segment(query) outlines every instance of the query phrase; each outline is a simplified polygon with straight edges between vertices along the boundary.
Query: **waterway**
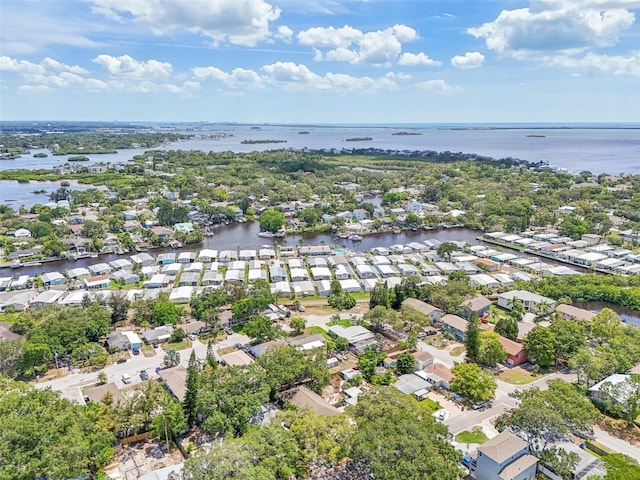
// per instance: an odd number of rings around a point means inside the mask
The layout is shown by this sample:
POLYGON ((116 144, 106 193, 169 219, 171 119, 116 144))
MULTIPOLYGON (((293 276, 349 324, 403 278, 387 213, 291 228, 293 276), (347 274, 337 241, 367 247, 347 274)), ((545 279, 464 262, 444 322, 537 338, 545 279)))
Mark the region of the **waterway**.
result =
POLYGON ((635 324, 640 326, 640 311, 627 308, 607 302, 595 301, 590 302, 575 302, 574 306, 588 310, 598 312, 604 308, 608 308, 612 310, 617 314, 618 314, 623 321, 635 324))
MULTIPOLYGON (((16 209, 21 206, 30 207, 36 204, 43 204, 50 201, 50 194, 54 191, 62 187, 61 181, 30 181, 24 183, 10 180, 0 181, 0 189, 2 201, 16 209)), ((96 189, 107 190, 106 186, 97 186, 81 184, 74 180, 69 180, 69 186, 65 187, 70 190, 79 190, 96 189)))
MULTIPOLYGON (((347 239, 337 239, 332 234, 316 233, 307 233, 300 235, 288 235, 283 238, 271 239, 257 236, 260 230, 258 222, 225 224, 217 227, 213 236, 204 238, 202 243, 194 245, 189 245, 179 250, 198 252, 205 248, 220 250, 251 249, 258 249, 263 245, 273 246, 275 241, 280 245, 296 246, 301 245, 334 245, 354 251, 364 252, 377 246, 386 247, 396 244, 405 244, 415 241, 423 241, 429 239, 436 239, 442 242, 451 241, 461 241, 471 243, 478 243, 475 239, 478 235, 477 231, 465 228, 445 229, 429 231, 420 230, 402 232, 398 234, 388 233, 375 234, 364 236, 362 242, 353 242, 347 239)), ((109 262, 122 257, 115 254, 105 254, 95 258, 86 258, 73 261, 61 261, 45 263, 41 265, 25 266, 18 269, 0 268, 0 277, 29 274, 31 276, 41 273, 79 267, 85 267, 102 262, 109 262)), ((173 251, 167 248, 149 250, 152 255, 173 251)))

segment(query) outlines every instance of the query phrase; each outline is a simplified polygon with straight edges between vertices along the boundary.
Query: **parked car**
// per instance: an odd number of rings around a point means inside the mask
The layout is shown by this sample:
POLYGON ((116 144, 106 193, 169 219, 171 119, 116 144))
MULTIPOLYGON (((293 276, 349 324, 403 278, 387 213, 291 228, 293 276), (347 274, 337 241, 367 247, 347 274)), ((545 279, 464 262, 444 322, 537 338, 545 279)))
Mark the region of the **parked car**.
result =
POLYGON ((417 338, 420 339, 424 338, 428 335, 427 334, 426 332, 420 332, 417 334, 417 338))
POLYGON ((138 348, 134 348, 133 347, 132 352, 134 355, 138 355, 140 354, 140 350, 138 348))
POLYGON ((301 312, 305 312, 306 309, 305 308, 303 305, 299 305, 298 307, 298 311, 301 312))
POLYGON ((130 384, 132 380, 131 377, 128 373, 123 373, 121 379, 124 384, 130 384))
POLYGON ((232 329, 229 327, 225 327, 224 330, 227 335, 232 335, 234 333, 232 329))
POLYGON ((144 381, 148 380, 149 379, 149 375, 146 370, 141 370, 140 373, 140 378, 144 381))
POLYGON ((160 366, 159 366, 155 368, 156 373, 158 373, 159 375, 159 373, 163 368, 160 366))
POLYGON ((153 342, 152 345, 152 347, 155 348, 153 349, 158 348, 158 344, 157 342, 153 342))
POLYGON ((118 364, 126 363, 127 361, 126 357, 121 357, 115 362, 118 364))
POLYGON ((192 334, 188 334, 186 335, 189 340, 193 341, 197 340, 197 339, 196 335, 192 334))

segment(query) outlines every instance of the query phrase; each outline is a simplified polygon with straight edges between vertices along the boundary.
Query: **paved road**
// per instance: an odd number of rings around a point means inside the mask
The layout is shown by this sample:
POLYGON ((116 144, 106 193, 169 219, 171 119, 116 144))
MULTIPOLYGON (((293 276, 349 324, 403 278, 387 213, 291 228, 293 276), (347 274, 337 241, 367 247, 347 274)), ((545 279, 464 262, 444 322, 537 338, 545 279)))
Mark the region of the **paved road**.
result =
MULTIPOLYGON (((160 346, 152 351, 156 354, 147 358, 144 354, 133 356, 124 363, 109 365, 103 369, 94 372, 86 373, 75 370, 63 377, 36 384, 36 388, 41 389, 49 388, 61 392, 64 397, 79 403, 84 402, 81 390, 85 386, 94 384, 98 382, 98 375, 102 370, 106 374, 109 382, 114 382, 120 389, 126 385, 122 382, 122 375, 127 372, 132 378, 131 386, 143 382, 139 375, 141 370, 147 370, 151 379, 157 378, 156 367, 163 365, 164 352, 160 346)), ((195 340, 191 348, 179 351, 182 365, 187 366, 192 349, 196 350, 196 355, 205 358, 207 345, 195 340)), ((248 336, 233 333, 224 340, 213 345, 215 350, 238 343, 245 343, 249 340, 248 336)))
POLYGON ((618 452, 626 455, 637 460, 640 459, 640 449, 626 441, 613 436, 606 432, 596 427, 594 431, 596 441, 609 448, 618 452))

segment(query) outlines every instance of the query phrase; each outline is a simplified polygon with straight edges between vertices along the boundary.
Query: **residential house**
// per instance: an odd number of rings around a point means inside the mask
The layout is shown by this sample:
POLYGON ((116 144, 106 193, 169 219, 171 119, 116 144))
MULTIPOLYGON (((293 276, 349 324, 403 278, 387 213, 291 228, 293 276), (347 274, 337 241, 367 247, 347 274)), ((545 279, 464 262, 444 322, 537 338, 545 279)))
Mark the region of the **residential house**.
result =
POLYGON ((141 252, 130 257, 134 264, 137 264, 143 266, 150 266, 154 264, 155 262, 152 256, 149 254, 145 252, 141 252))
POLYGON ((171 289, 169 297, 170 302, 182 304, 189 303, 193 295, 194 290, 192 286, 180 286, 175 288, 171 289))
POLYGON ((621 403, 629 400, 630 396, 634 394, 633 389, 629 386, 627 389, 626 386, 617 388, 615 393, 606 391, 603 387, 606 384, 617 385, 625 383, 630 379, 631 375, 627 374, 616 374, 611 375, 589 388, 587 392, 588 396, 595 402, 601 404, 613 400, 621 403), (612 395, 618 395, 616 396, 612 397, 612 395))
POLYGON ((180 402, 184 401, 187 392, 186 386, 187 370, 182 364, 174 367, 163 369, 158 372, 160 378, 168 392, 175 396, 180 402))
POLYGON ((60 272, 49 272, 41 274, 40 278, 45 286, 49 286, 60 285, 65 283, 66 279, 60 272))
POLYGON ((478 449, 478 454, 475 462, 472 466, 472 475, 477 480, 534 480, 536 476, 537 464, 537 458, 530 454, 527 442, 507 430, 505 430, 495 437, 483 443, 478 449))
POLYGON ((502 336, 498 337, 500 342, 503 346, 507 354, 506 362, 510 367, 518 366, 528 361, 525 351, 524 347, 522 344, 502 336))
POLYGON ((143 287, 149 289, 154 289, 165 288, 172 284, 173 282, 172 278, 164 274, 155 274, 148 280, 143 283, 143 287))
POLYGON ((499 294, 497 304, 499 306, 508 310, 512 310, 514 301, 521 301, 526 311, 537 313, 542 308, 546 308, 549 312, 555 304, 554 300, 531 292, 520 290, 514 290, 499 294))
POLYGON ((402 306, 410 308, 430 318, 431 322, 439 322, 444 314, 442 310, 432 305, 417 299, 413 298, 408 298, 402 302, 402 306))
POLYGON ((174 234, 173 230, 167 227, 161 226, 154 226, 149 229, 161 240, 166 240, 172 238, 173 238, 174 234))
POLYGON ((344 327, 340 325, 333 325, 328 330, 329 334, 336 337, 346 338, 349 343, 350 347, 359 352, 363 352, 368 348, 372 347, 375 348, 379 345, 373 333, 364 327, 360 326, 356 326, 344 327))
POLYGON ((126 259, 119 258, 108 263, 115 270, 131 270, 133 266, 133 263, 126 259))
POLYGON ((590 322, 596 314, 593 312, 588 310, 565 304, 561 304, 556 307, 555 311, 560 318, 567 320, 577 320, 579 321, 590 322))
POLYGON ((29 290, 15 294, 2 303, 0 305, 0 312, 6 312, 8 308, 13 310, 19 312, 23 311, 29 306, 30 302, 38 293, 33 290, 29 290))
POLYGON ((83 288, 89 290, 110 288, 110 279, 109 275, 99 275, 101 276, 96 276, 84 279, 83 282, 83 288))
POLYGON ((199 252, 198 259, 199 261, 204 263, 208 263, 212 262, 216 260, 218 256, 218 252, 217 250, 209 249, 204 249, 199 252))
POLYGON ((143 334, 143 338, 145 342, 149 344, 165 342, 169 341, 171 334, 173 331, 173 326, 169 325, 160 326, 148 331, 143 334))
POLYGON ((88 266, 88 269, 93 276, 102 275, 107 275, 111 273, 113 268, 106 263, 99 263, 92 265, 88 266))
POLYGON ((467 320, 472 312, 476 312, 480 318, 485 317, 489 312, 492 301, 482 295, 478 295, 467 301, 462 304, 463 310, 458 314, 467 320))
POLYGON ((424 367, 424 377, 429 383, 435 387, 450 390, 451 384, 455 377, 449 369, 441 363, 435 362, 424 367))
POLYGON ((296 388, 282 392, 279 396, 281 401, 290 403, 301 409, 308 409, 320 415, 326 415, 330 416, 337 415, 340 411, 325 401, 321 396, 304 386, 301 386, 296 388))
POLYGON ((208 271, 203 274, 202 280, 202 286, 218 287, 221 286, 224 280, 224 277, 222 273, 217 271, 208 271))
POLYGON ((178 285, 179 287, 184 286, 197 286, 200 280, 200 272, 183 272, 179 280, 178 285))
POLYGON ((187 264, 195 262, 196 258, 196 254, 195 252, 183 251, 178 255, 177 262, 183 264, 187 264))
POLYGON ((122 285, 131 285, 136 283, 140 281, 140 277, 134 273, 122 270, 120 270, 113 273, 110 277, 118 283, 122 285))
POLYGON ((68 269, 66 274, 69 279, 75 280, 85 278, 91 276, 91 272, 86 268, 82 267, 78 267, 76 268, 68 269))
POLYGON ((59 299, 63 296, 65 292, 61 290, 45 290, 37 295, 30 303, 30 308, 38 308, 50 306, 56 304, 59 299))
POLYGON ((86 389, 84 395, 85 402, 100 403, 108 394, 111 398, 113 406, 126 402, 124 397, 114 382, 111 382, 106 384, 100 385, 86 389))
POLYGON ((241 366, 250 364, 255 362, 248 354, 241 350, 237 350, 220 356, 220 361, 223 365, 230 366, 241 366))
POLYGON ((462 343, 464 343, 466 339, 467 320, 456 315, 446 314, 441 318, 442 328, 443 332, 447 332, 451 334, 454 338, 456 340, 462 343))
POLYGON ((194 230, 194 226, 192 222, 185 222, 181 223, 178 223, 174 224, 173 228, 176 233, 189 234, 193 232, 194 230))
POLYGON ((157 263, 160 265, 167 265, 174 264, 176 261, 176 253, 174 252, 169 252, 165 253, 162 253, 157 256, 157 263))
POLYGON ((413 354, 415 362, 414 363, 414 370, 417 371, 424 370, 428 366, 434 363, 434 358, 432 354, 428 352, 424 351, 420 351, 418 352, 414 352, 413 354))

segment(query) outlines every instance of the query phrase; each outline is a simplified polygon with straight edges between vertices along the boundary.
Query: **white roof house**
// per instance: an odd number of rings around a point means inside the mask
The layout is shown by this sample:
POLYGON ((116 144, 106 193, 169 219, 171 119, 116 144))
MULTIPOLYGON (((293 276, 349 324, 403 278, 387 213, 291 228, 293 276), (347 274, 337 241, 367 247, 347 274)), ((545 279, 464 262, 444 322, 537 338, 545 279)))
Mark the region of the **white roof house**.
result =
POLYGON ((72 292, 71 292, 63 298, 58 300, 58 304, 65 306, 80 305, 85 295, 89 295, 86 291, 82 290, 77 290, 72 292))
POLYGON ((76 279, 84 277, 88 277, 92 274, 91 273, 87 268, 81 267, 76 267, 78 268, 74 268, 67 270, 67 277, 71 279, 76 279))
POLYGON ((531 292, 520 290, 514 290, 498 294, 497 305, 511 311, 514 300, 520 300, 527 311, 535 311, 539 304, 545 304, 552 308, 555 304, 555 300, 531 292))
POLYGON ((230 283, 243 283, 244 281, 244 270, 235 270, 229 269, 231 270, 227 270, 225 277, 225 282, 230 283))
POLYGON ((301 281, 293 282, 292 286, 294 293, 298 296, 311 296, 316 294, 316 290, 313 283, 307 280, 308 281, 301 281))
POLYGON ((18 228, 20 229, 15 230, 14 235, 15 238, 28 238, 32 236, 31 232, 27 229, 23 228, 18 228))
POLYGON ((377 276, 373 268, 369 265, 366 265, 362 264, 364 265, 358 265, 355 267, 356 271, 358 277, 362 279, 371 279, 376 277, 377 276))
POLYGON ((213 249, 203 249, 199 252, 198 256, 198 260, 205 263, 208 263, 216 260, 218 256, 218 251, 213 249))
POLYGON ((110 262, 109 263, 110 266, 115 270, 128 270, 132 269, 133 265, 133 263, 128 260, 124 259, 120 258, 122 259, 117 259, 110 262))
POLYGON ((28 290, 13 295, 0 305, 0 311, 6 311, 7 307, 13 307, 15 311, 19 312, 23 311, 29 306, 30 302, 37 294, 34 290, 28 290))
POLYGON ((194 288, 191 286, 181 286, 172 289, 169 297, 169 301, 175 303, 187 303, 190 301, 194 291, 194 288))
POLYGON ((362 288, 360 284, 357 280, 353 279, 342 279, 344 280, 339 280, 339 282, 343 290, 344 291, 352 293, 357 293, 362 291, 362 288))
POLYGON ((45 290, 39 294, 32 300, 30 304, 30 308, 38 308, 52 305, 58 302, 58 300, 67 292, 60 290, 45 290))
POLYGON ((311 272, 313 279, 317 281, 320 280, 330 280, 332 277, 329 268, 325 267, 312 267, 311 272))
POLYGON ((282 280, 271 284, 270 290, 272 295, 282 297, 291 295, 291 286, 287 280, 282 280))
POLYGON ((292 281, 302 281, 307 280, 309 279, 309 275, 308 271, 304 268, 291 268, 290 272, 292 281))
POLYGON ((153 265, 155 262, 152 256, 149 254, 145 252, 141 252, 130 257, 133 263, 142 265, 143 266, 153 265))

